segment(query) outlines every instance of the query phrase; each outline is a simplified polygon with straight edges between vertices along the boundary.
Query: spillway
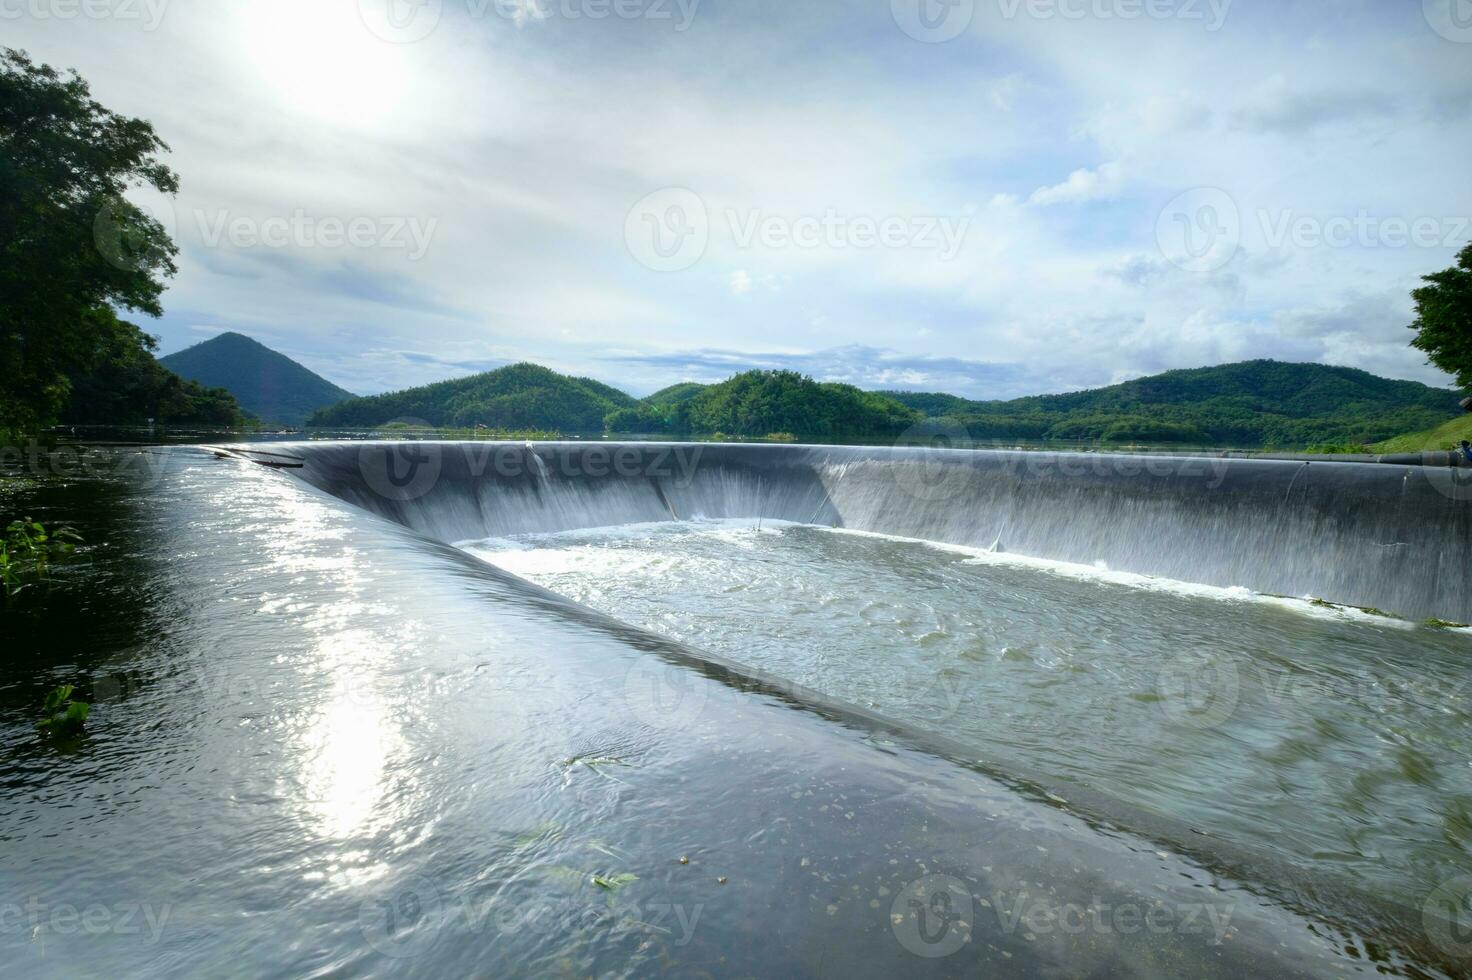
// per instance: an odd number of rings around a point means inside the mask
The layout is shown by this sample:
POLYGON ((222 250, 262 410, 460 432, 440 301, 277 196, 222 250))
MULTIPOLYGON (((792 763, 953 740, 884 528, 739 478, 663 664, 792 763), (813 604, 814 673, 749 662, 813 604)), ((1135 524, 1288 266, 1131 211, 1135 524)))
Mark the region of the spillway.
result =
POLYGON ((327 492, 443 541, 692 517, 777 519, 917 538, 1190 582, 1370 607, 1403 617, 1472 622, 1472 470, 1443 467, 1199 457, 777 445, 612 443, 363 443, 303 446, 301 476, 327 492))

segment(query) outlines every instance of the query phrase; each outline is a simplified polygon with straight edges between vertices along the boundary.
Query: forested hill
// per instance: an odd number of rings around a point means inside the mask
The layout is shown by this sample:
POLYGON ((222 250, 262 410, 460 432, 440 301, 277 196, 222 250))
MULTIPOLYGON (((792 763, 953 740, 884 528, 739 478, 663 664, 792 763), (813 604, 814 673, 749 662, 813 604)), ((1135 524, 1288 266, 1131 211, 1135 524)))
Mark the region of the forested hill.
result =
POLYGON ((1431 429, 1458 413, 1456 394, 1417 383, 1384 379, 1359 370, 1311 364, 1253 361, 1206 368, 1173 371, 1095 390, 1001 401, 972 401, 949 394, 863 391, 850 385, 821 382, 791 371, 748 371, 713 385, 680 382, 639 401, 599 381, 563 375, 530 363, 384 395, 350 399, 315 412, 307 424, 335 428, 372 428, 398 420, 421 420, 434 426, 556 430, 568 434, 597 432, 758 437, 782 433, 816 441, 889 440, 927 416, 946 419, 977 439, 1064 440, 1297 448, 1326 444, 1369 443, 1407 431, 1431 429))
POLYGON ((482 424, 492 428, 557 430, 568 433, 602 431, 605 416, 614 410, 636 404, 631 396, 593 379, 566 376, 534 364, 522 363, 479 374, 376 396, 354 398, 315 412, 308 423, 314 426, 348 428, 373 427, 397 420, 419 420, 435 426, 471 426, 482 424))
POLYGON ((244 409, 266 422, 299 425, 316 409, 353 397, 351 393, 335 385, 282 354, 238 333, 228 332, 159 360, 162 365, 182 377, 212 388, 222 388, 234 395, 244 409))
POLYGON ((1457 394, 1416 382, 1385 379, 1357 369, 1313 364, 1257 360, 1203 368, 1175 370, 1099 389, 1002 401, 973 401, 938 393, 886 392, 892 398, 932 417, 945 417, 966 428, 973 438, 1162 441, 1220 445, 1297 447, 1323 443, 1369 443, 1408 431, 1432 428, 1458 414, 1457 394))
POLYGON ((709 387, 709 385, 692 382, 684 382, 671 385, 648 396, 642 400, 646 405, 676 405, 691 400, 709 387))
POLYGON ((524 363, 469 377, 377 396, 349 400, 314 413, 308 424, 328 428, 370 428, 401 420, 416 420, 443 427, 485 426, 496 429, 540 429, 572 434, 608 431, 623 433, 716 434, 759 437, 780 433, 814 439, 892 438, 923 417, 888 397, 843 384, 821 383, 791 371, 748 371, 715 385, 678 384, 640 401, 605 384, 586 378, 570 377, 533 364, 524 363))
POLYGON ((615 432, 722 434, 735 436, 756 437, 781 434, 808 439, 838 441, 893 438, 921 420, 921 414, 884 395, 844 384, 820 382, 796 372, 751 370, 714 385, 687 383, 670 386, 634 405, 611 414, 606 420, 608 429, 615 432))

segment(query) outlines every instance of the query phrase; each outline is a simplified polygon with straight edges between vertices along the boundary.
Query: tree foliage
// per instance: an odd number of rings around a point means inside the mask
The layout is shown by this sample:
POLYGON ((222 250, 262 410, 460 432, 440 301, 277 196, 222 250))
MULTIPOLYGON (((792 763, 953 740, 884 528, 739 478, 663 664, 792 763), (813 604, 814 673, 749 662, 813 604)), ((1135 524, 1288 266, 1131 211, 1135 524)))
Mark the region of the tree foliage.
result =
POLYGON ((1457 385, 1472 390, 1472 242, 1459 252, 1456 266, 1422 277, 1429 284, 1412 291, 1417 315, 1410 328, 1418 332, 1411 345, 1426 353, 1432 364, 1455 377, 1457 385))
POLYGON ((652 394, 643 399, 643 403, 652 406, 675 405, 689 401, 710 386, 693 382, 682 382, 671 385, 652 394))
POLYGON ((244 420, 235 398, 224 388, 207 388, 193 381, 187 381, 162 366, 152 355, 156 342, 135 325, 118 318, 106 309, 96 309, 87 315, 94 321, 93 340, 96 349, 91 353, 92 370, 71 379, 69 402, 61 414, 62 422, 76 424, 105 423, 113 425, 139 425, 151 419, 160 424, 227 428, 239 426, 244 420))
POLYGON ((668 434, 689 432, 688 412, 682 403, 649 404, 641 403, 634 406, 617 409, 605 415, 604 424, 606 431, 613 433, 640 434, 668 434))
POLYGON ((152 354, 140 330, 117 319, 112 310, 120 308, 157 316, 165 280, 174 274, 176 247, 160 223, 124 198, 125 191, 144 186, 169 195, 177 191, 177 176, 159 158, 168 148, 146 121, 115 114, 91 98, 89 87, 79 76, 34 63, 24 53, 6 48, 0 55, 0 332, 0 430, 27 431, 50 423, 69 407, 72 387, 115 354, 123 358, 119 371, 152 354))
POLYGON ((814 440, 842 441, 865 438, 892 438, 920 420, 922 415, 885 396, 843 384, 820 383, 797 372, 752 370, 713 385, 686 383, 670 386, 634 405, 610 413, 605 420, 607 431, 619 433, 725 435, 763 438, 776 432, 814 440))

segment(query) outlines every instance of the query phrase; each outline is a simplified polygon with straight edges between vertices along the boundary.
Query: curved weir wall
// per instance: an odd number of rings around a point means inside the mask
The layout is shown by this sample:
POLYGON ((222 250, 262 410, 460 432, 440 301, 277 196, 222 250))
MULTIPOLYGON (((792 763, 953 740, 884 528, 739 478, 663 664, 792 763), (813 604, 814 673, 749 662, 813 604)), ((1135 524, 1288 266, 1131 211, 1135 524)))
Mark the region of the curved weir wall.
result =
POLYGON ((1095 454, 771 445, 626 443, 401 443, 292 444, 303 465, 296 473, 326 492, 442 541, 697 517, 759 517, 842 527, 982 548, 1193 582, 1367 606, 1410 617, 1472 622, 1472 470, 1383 464, 1095 454))

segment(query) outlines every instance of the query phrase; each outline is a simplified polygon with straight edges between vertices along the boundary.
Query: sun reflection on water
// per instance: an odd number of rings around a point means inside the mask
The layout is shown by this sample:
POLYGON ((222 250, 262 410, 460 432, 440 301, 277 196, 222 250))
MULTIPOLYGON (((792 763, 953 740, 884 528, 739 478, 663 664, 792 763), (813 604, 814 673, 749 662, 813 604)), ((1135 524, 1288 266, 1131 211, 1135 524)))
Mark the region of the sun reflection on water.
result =
POLYGON ((302 775, 306 803, 322 833, 336 839, 347 839, 370 830, 383 806, 391 760, 402 753, 406 745, 367 665, 375 658, 389 655, 375 638, 356 631, 334 636, 320 644, 314 654, 332 683, 326 701, 307 727, 301 739, 302 775))

